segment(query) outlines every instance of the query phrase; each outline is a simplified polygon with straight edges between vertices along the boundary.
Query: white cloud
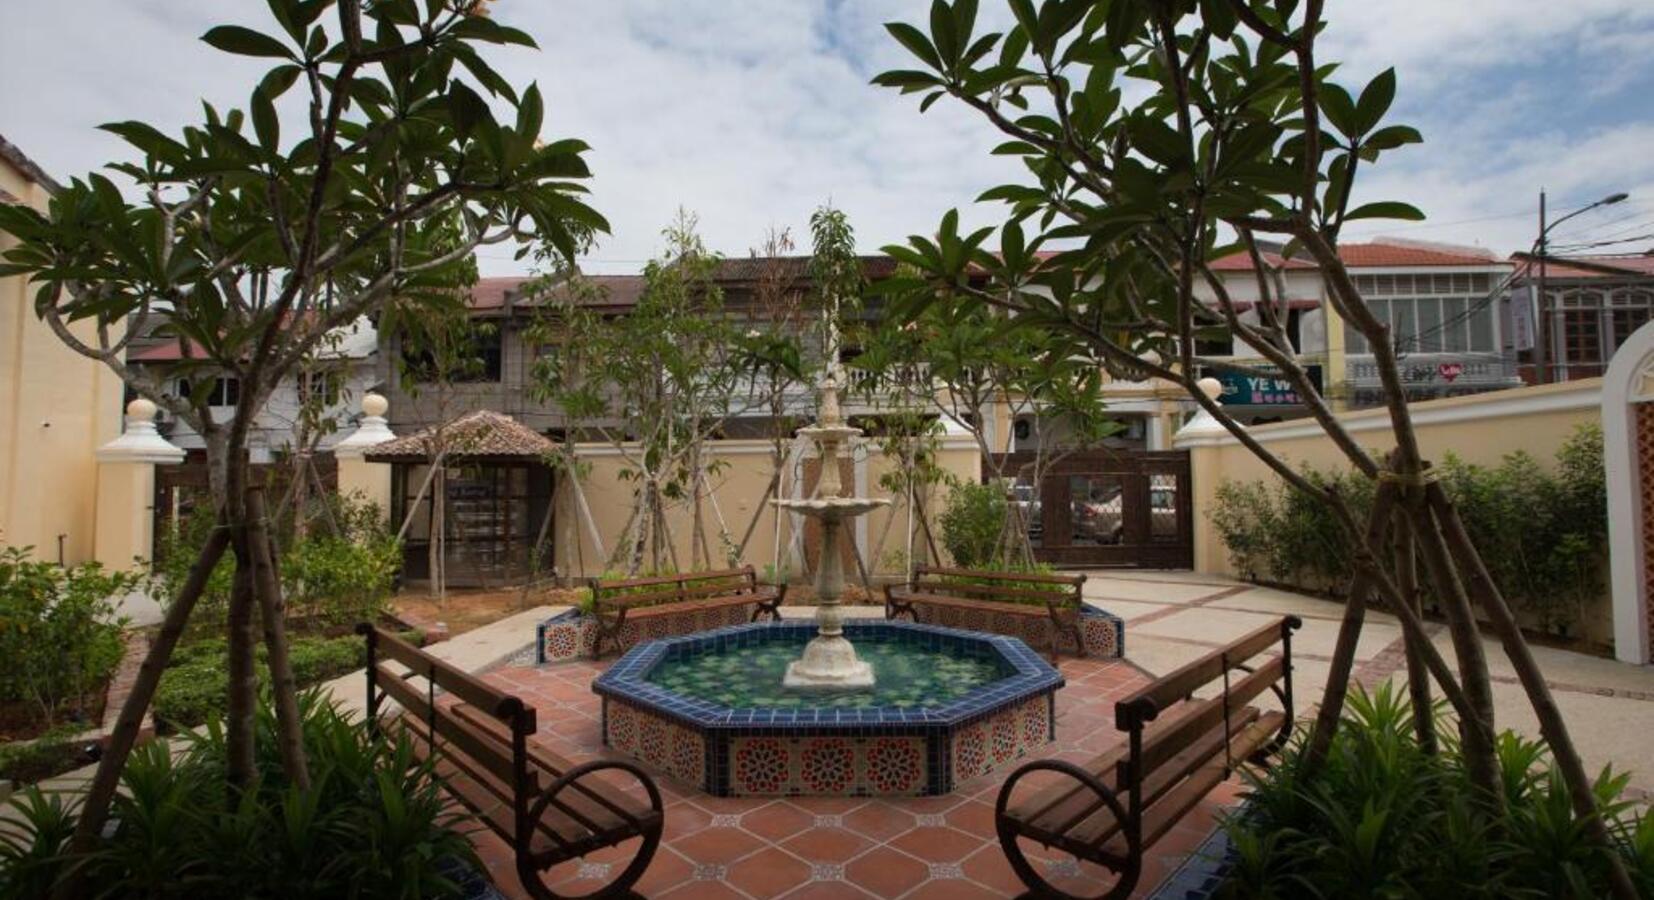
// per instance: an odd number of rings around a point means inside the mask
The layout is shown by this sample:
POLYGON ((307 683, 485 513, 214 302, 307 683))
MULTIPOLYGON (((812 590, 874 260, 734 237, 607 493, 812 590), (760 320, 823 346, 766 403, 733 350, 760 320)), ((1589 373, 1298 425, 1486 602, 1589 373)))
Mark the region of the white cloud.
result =
MULTIPOLYGON (((578 136, 593 144, 593 202, 615 225, 592 264, 601 271, 631 271, 659 248, 658 231, 681 205, 698 213, 707 242, 726 253, 744 253, 772 225, 790 225, 801 238, 810 210, 828 198, 848 211, 866 250, 932 229, 944 209, 962 206, 970 223, 996 222, 999 208, 971 205, 980 190, 1021 173, 1016 162, 987 155, 998 136, 975 117, 945 101, 921 117, 915 99, 867 85, 872 73, 908 62, 880 25, 887 19, 923 20, 928 3, 837 0, 781 3, 499 0, 495 15, 536 35, 544 50, 501 49, 492 57, 513 82, 539 81, 548 101, 547 137, 578 136)), ((1407 149, 1376 169, 1363 194, 1411 200, 1433 216, 1429 227, 1388 229, 1409 236, 1482 243, 1506 251, 1527 245, 1537 188, 1548 185, 1563 204, 1614 187, 1654 200, 1653 124, 1616 121, 1607 96, 1650 83, 1650 56, 1640 51, 1654 27, 1654 5, 1644 0, 1343 0, 1332 4, 1324 59, 1348 59, 1346 80, 1357 82, 1392 63, 1402 72, 1398 110, 1426 131, 1427 145, 1407 149), (1556 102, 1551 80, 1559 56, 1587 80, 1571 111, 1604 105, 1596 124, 1558 130, 1537 107, 1556 102)), ((136 117, 173 129, 198 117, 198 99, 239 105, 264 66, 216 52, 195 39, 232 6, 207 0, 81 0, 75 3, 16 4, 7 13, 8 50, 0 59, 0 131, 58 176, 77 174, 125 152, 119 140, 92 130, 99 122, 136 117)), ((251 25, 265 22, 263 4, 247 1, 230 13, 251 25)), ((517 271, 508 254, 494 250, 483 264, 488 273, 517 271)), ((1005 15, 989 0, 983 17, 1005 15)))

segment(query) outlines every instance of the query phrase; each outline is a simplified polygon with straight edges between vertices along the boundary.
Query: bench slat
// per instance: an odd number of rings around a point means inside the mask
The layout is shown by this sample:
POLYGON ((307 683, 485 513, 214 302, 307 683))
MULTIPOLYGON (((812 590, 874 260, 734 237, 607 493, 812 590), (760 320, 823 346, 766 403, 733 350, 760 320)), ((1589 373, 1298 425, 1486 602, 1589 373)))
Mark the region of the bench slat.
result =
MULTIPOLYGON (((1232 717, 1229 729, 1225 730, 1222 725, 1199 736, 1143 781, 1140 801, 1145 809, 1149 809, 1183 780, 1209 763, 1223 760, 1226 746, 1233 747, 1233 742, 1240 740, 1261 716, 1257 708, 1247 707, 1232 717)), ((1065 822, 1056 832, 1079 846, 1095 848, 1112 836, 1120 827, 1110 810, 1104 807, 1083 819, 1065 822)), ((1237 762, 1245 760, 1244 754, 1233 757, 1237 762)))
POLYGON ((1077 587, 1083 584, 1086 579, 1084 575, 1068 576, 1034 572, 1020 573, 1009 573, 986 570, 977 570, 942 567, 935 567, 920 565, 915 568, 915 580, 926 574, 961 577, 986 578, 1010 581, 1020 581, 1070 585, 1077 587))
POLYGON ((974 595, 1022 598, 1077 606, 1081 599, 1079 594, 1071 592, 1046 591, 1022 588, 1011 588, 988 585, 951 582, 915 582, 910 592, 915 598, 931 594, 974 595))
POLYGON ((674 585, 714 579, 720 579, 755 578, 755 573, 751 565, 739 568, 675 575, 652 576, 620 580, 610 580, 592 579, 593 584, 600 589, 622 589, 663 585, 674 585))
MULTIPOLYGON (((553 802, 579 818, 583 818, 594 830, 615 835, 639 834, 655 816, 650 810, 623 802, 628 795, 617 793, 614 799, 580 779, 569 785, 553 802)), ((555 780, 577 765, 530 741, 527 745, 528 761, 555 780)), ((454 707, 455 714, 497 740, 510 741, 509 731, 466 705, 454 707)))
POLYGON ((503 747, 463 721, 439 704, 433 709, 424 692, 380 663, 379 670, 379 687, 384 693, 404 708, 404 726, 424 736, 433 724, 437 734, 441 739, 451 742, 461 753, 473 759, 494 777, 508 784, 515 780, 515 770, 508 744, 503 747))
POLYGON ((943 594, 916 594, 909 598, 913 604, 926 604, 988 611, 1013 615, 1022 615, 1049 619, 1051 614, 1049 607, 951 596, 943 594))
POLYGON ((1284 660, 1280 657, 1274 657, 1237 682, 1232 682, 1227 695, 1221 694, 1204 701, 1188 701, 1196 706, 1195 711, 1171 728, 1157 729, 1143 738, 1139 763, 1144 778, 1202 733, 1219 727, 1225 714, 1225 704, 1231 717, 1281 678, 1284 673, 1284 660))
MULTIPOLYGON (((600 598, 596 602, 600 609, 623 607, 632 608, 695 601, 708 598, 741 597, 749 601, 764 592, 754 592, 750 585, 712 585, 679 592, 674 591, 639 593, 600 598)), ((766 593, 774 595, 773 590, 766 593)))
MULTIPOLYGON (((1214 788, 1228 777, 1222 759, 1217 759, 1198 769, 1179 785, 1161 798, 1159 802, 1145 810, 1140 832, 1142 846, 1148 847, 1165 835, 1214 788)), ((1230 752, 1235 760, 1245 759, 1267 744, 1285 723, 1285 715, 1278 711, 1270 711, 1259 716, 1258 720, 1242 732, 1230 746, 1230 752)), ((1110 853, 1125 853, 1126 842, 1123 834, 1117 833, 1102 846, 1104 851, 1110 853)))
MULTIPOLYGON (((492 687, 469 673, 413 646, 390 633, 375 627, 373 636, 377 653, 404 665, 421 678, 433 678, 437 686, 502 721, 509 723, 522 704, 519 699, 492 687)), ((527 726, 531 731, 534 726, 533 714, 528 712, 527 726)))
POLYGON ((1259 628, 1225 647, 1213 651, 1179 668, 1116 703, 1117 724, 1124 730, 1135 717, 1134 710, 1150 704, 1157 711, 1163 710, 1200 687, 1222 675, 1226 665, 1232 668, 1280 641, 1288 626, 1289 619, 1283 618, 1259 628))

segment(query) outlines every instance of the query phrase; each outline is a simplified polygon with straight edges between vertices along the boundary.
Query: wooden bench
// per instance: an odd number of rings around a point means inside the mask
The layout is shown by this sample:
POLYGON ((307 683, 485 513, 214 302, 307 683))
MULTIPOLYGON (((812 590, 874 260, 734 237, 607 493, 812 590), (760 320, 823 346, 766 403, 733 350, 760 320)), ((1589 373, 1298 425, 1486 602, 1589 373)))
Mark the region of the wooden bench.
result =
POLYGON ((367 711, 374 728, 388 728, 408 738, 417 756, 430 764, 448 792, 512 847, 521 884, 536 900, 553 900, 559 896, 545 887, 540 874, 556 864, 639 837, 641 842, 629 866, 604 888, 585 897, 636 897, 630 889, 647 869, 658 846, 664 823, 662 798, 652 779, 634 764, 606 759, 576 764, 528 742, 536 727, 536 710, 518 699, 372 625, 362 624, 356 629, 367 641, 367 711), (593 776, 604 770, 618 770, 640 782, 647 800, 622 791, 609 780, 593 776), (381 721, 379 704, 387 697, 403 709, 399 718, 381 721), (408 671, 402 673, 388 663, 398 663, 408 671))
POLYGON ((905 614, 914 622, 923 622, 918 606, 937 606, 980 611, 986 614, 1049 618, 1052 628, 1049 651, 1053 656, 1057 653, 1059 635, 1066 635, 1074 641, 1076 656, 1086 655, 1081 627, 1082 593, 1086 575, 1059 575, 945 568, 919 565, 911 582, 885 586, 885 613, 888 620, 905 614))
POLYGON ((1116 703, 1116 727, 1127 736, 1122 745, 1082 765, 1056 759, 1039 760, 1017 768, 1002 785, 996 804, 996 830, 1009 864, 1036 897, 1072 897, 1051 886, 1027 859, 1017 841, 1022 837, 1109 868, 1121 876, 1105 898, 1126 897, 1138 882, 1144 853, 1244 761, 1264 765, 1285 745, 1293 725, 1290 634, 1303 623, 1290 615, 1269 624, 1178 669, 1116 703), (1039 771, 1062 776, 1015 797, 1021 779, 1039 771), (1261 711, 1251 702, 1267 690, 1277 695, 1281 710, 1261 711), (1195 699, 1194 692, 1221 679, 1221 690, 1208 699, 1195 699), (1255 664, 1247 662, 1278 643, 1281 652, 1255 664))
POLYGON ((771 619, 780 619, 778 608, 785 598, 786 586, 759 585, 753 566, 734 569, 609 581, 594 578, 589 580, 597 626, 594 655, 601 658, 605 639, 619 650, 621 643, 621 632, 628 620, 634 622, 660 616, 678 615, 745 604, 757 604, 750 621, 767 614, 771 619))

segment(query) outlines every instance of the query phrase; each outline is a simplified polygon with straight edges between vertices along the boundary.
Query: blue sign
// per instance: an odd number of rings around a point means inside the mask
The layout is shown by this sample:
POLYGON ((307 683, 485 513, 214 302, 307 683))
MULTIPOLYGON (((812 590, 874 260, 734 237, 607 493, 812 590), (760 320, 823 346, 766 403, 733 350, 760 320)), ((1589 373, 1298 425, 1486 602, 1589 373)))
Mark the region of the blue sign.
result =
MULTIPOLYGON (((1220 371, 1212 373, 1224 386, 1217 401, 1224 406, 1296 406, 1302 404, 1302 399, 1290 381, 1281 377, 1266 377, 1230 371, 1220 371)), ((1317 392, 1323 391, 1322 368, 1318 365, 1304 367, 1306 374, 1317 392)))

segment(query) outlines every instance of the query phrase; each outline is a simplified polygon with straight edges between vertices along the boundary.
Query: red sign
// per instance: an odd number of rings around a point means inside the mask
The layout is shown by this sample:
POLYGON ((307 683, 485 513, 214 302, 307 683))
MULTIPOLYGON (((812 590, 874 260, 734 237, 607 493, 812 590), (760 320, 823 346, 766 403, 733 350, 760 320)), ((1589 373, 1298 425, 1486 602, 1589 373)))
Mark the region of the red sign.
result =
POLYGON ((1449 363, 1443 363, 1438 366, 1438 372, 1447 382, 1452 382, 1463 373, 1464 365, 1458 362, 1451 362, 1449 363))

